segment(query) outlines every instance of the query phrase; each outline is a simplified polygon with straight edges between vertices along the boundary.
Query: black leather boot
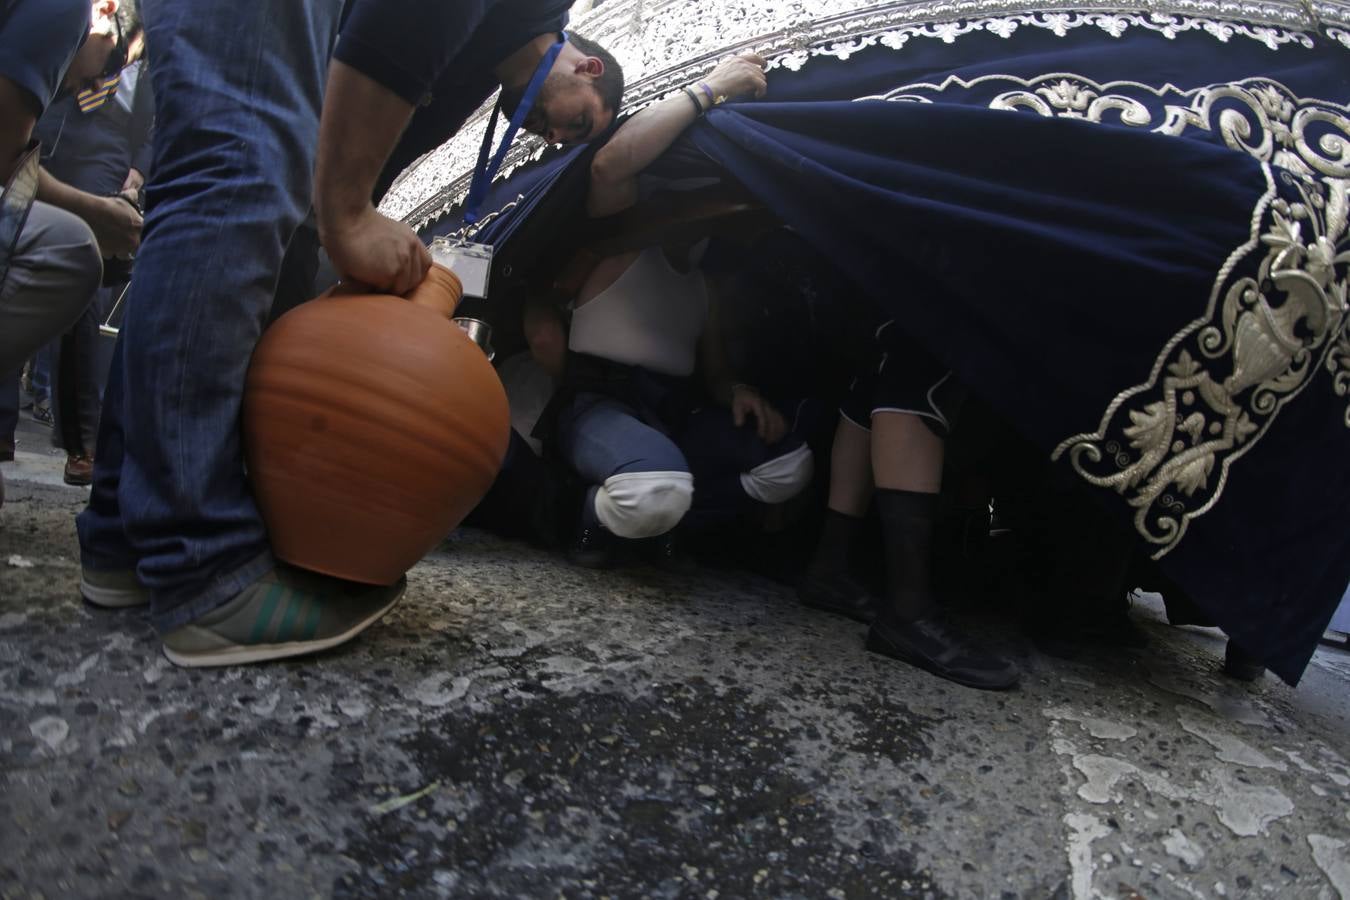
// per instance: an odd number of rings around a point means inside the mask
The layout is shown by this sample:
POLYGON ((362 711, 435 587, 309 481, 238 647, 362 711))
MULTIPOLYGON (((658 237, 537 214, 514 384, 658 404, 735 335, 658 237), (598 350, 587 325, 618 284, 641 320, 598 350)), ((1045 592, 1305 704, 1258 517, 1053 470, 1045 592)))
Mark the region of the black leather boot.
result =
POLYGON ((862 519, 827 509, 819 543, 811 563, 797 588, 797 596, 804 605, 867 623, 874 619, 877 611, 877 599, 852 575, 849 560, 849 551, 861 528, 862 519))
POLYGON ((875 495, 882 522, 887 565, 887 606, 872 624, 867 639, 868 650, 903 661, 961 685, 982 689, 1007 689, 1018 683, 1018 669, 1010 662, 978 648, 939 608, 933 595, 929 572, 932 553, 932 538, 938 495, 896 490, 878 489, 875 495))

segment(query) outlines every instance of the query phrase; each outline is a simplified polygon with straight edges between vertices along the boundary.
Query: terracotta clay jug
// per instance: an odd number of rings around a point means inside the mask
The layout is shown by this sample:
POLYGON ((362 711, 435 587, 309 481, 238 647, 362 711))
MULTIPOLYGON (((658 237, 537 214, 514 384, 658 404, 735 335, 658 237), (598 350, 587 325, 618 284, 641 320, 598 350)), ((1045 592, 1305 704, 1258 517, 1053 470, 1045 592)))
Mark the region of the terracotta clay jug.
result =
POLYGON ((342 287, 286 313, 262 335, 248 370, 243 415, 248 472, 276 557, 300 567, 359 582, 391 585, 463 520, 491 486, 509 445, 509 410, 504 388, 482 350, 450 319, 462 292, 457 276, 437 265, 406 299, 342 287))

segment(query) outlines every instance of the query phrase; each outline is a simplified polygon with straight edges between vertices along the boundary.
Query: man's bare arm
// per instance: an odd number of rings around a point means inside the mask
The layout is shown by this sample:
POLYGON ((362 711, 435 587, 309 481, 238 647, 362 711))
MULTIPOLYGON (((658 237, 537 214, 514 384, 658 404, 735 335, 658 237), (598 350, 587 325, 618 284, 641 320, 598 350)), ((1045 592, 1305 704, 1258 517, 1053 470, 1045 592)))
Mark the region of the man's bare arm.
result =
POLYGON ((376 180, 414 111, 414 106, 385 86, 335 58, 331 64, 321 121, 314 199, 321 240, 336 267, 343 275, 401 295, 421 282, 431 264, 429 252, 409 227, 383 216, 373 207, 372 194, 376 180))
POLYGON ((712 104, 708 92, 714 97, 730 99, 741 96, 763 97, 766 87, 763 58, 752 53, 722 61, 702 83, 709 89, 706 93, 700 86, 693 89, 694 98, 682 91, 639 112, 621 126, 610 141, 595 154, 591 166, 591 182, 587 200, 587 211, 593 218, 610 215, 632 206, 637 200, 637 175, 669 148, 699 115, 694 106, 695 99, 704 111, 712 104))
POLYGON ((139 245, 142 217, 131 203, 116 197, 102 197, 71 187, 42 169, 39 174, 37 199, 77 215, 89 225, 99 245, 100 253, 106 258, 133 253, 139 245))
POLYGON ((37 119, 29 96, 10 79, 0 76, 0 184, 7 182, 19 157, 31 140, 34 127, 37 119))

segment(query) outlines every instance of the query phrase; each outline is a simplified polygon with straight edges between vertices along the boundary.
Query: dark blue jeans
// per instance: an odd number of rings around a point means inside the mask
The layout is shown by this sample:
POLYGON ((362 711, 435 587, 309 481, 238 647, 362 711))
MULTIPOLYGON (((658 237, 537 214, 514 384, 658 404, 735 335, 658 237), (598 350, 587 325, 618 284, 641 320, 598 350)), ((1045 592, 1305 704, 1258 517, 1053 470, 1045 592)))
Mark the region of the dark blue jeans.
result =
POLYGON ((195 0, 143 0, 156 108, 154 153, 143 238, 107 390, 91 502, 78 521, 83 564, 93 569, 135 569, 152 596, 152 621, 163 632, 180 626, 223 604, 273 566, 267 535, 245 477, 239 421, 246 366, 268 315, 287 243, 309 207, 323 86, 341 0, 279 3, 226 3, 195 0))
POLYGON ((59 345, 59 339, 44 345, 34 355, 32 360, 31 377, 32 396, 35 408, 39 406, 50 407, 51 396, 53 360, 56 355, 56 349, 59 345))

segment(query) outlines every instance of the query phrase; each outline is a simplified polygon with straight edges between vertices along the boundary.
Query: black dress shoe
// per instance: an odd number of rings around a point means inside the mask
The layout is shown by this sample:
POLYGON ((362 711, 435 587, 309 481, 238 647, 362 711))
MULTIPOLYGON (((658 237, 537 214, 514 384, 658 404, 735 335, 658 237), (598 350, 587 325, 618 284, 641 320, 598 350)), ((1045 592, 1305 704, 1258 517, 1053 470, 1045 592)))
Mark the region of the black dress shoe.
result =
POLYGON ((641 560, 658 569, 667 570, 678 568, 680 560, 678 545, 674 530, 658 536, 640 540, 638 549, 641 560))
POLYGON ((827 612, 847 617, 866 624, 870 623, 876 618, 877 602, 868 590, 848 575, 843 573, 817 573, 808 570, 797 588, 797 596, 804 605, 827 612))
POLYGON ((1265 666, 1259 659, 1239 646, 1230 638, 1226 644, 1225 660, 1222 670, 1223 674, 1236 680, 1247 682, 1254 682, 1265 674, 1265 666))
POLYGON ((582 526, 578 530, 566 552, 567 559, 574 564, 582 567, 600 569, 612 567, 614 561, 615 541, 611 534, 598 526, 582 526))
POLYGON ((888 615, 880 617, 870 626, 866 644, 867 650, 909 663, 955 683, 974 688, 989 690, 1004 690, 1016 685, 1020 676, 1018 669, 1009 661, 971 646, 968 638, 943 618, 941 613, 935 612, 915 621, 905 622, 888 615))

